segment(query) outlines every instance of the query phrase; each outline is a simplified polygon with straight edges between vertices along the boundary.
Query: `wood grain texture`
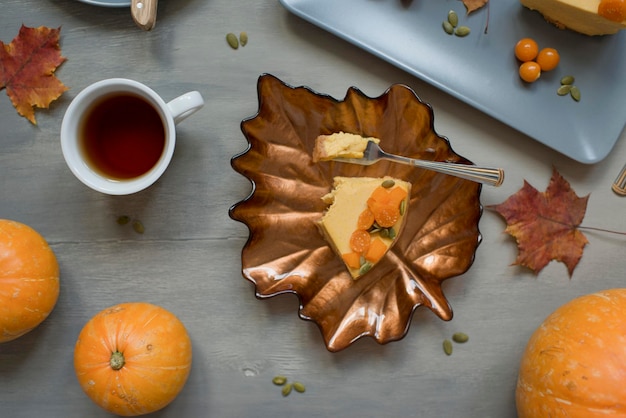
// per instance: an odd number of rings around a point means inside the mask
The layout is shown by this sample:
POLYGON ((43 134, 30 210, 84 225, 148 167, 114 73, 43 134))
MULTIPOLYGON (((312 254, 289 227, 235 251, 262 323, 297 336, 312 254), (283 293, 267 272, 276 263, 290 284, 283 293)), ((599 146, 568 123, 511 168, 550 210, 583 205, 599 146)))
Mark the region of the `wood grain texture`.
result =
POLYGON ((4 93, 0 96, 0 217, 24 222, 41 232, 58 256, 61 270, 61 294, 55 310, 38 329, 17 340, 0 346, 0 417, 109 417, 91 402, 78 386, 72 366, 73 345, 83 324, 102 308, 126 301, 149 301, 172 311, 186 324, 193 342, 194 358, 190 379, 178 399, 154 417, 395 417, 400 416, 501 418, 515 416, 514 389, 520 355, 530 334, 553 309, 576 296, 601 289, 624 286, 623 237, 586 231, 590 243, 570 280, 564 265, 553 262, 537 276, 511 265, 517 254, 514 240, 504 233, 504 221, 487 209, 479 223, 483 238, 473 266, 465 275, 445 282, 444 290, 455 313, 451 322, 443 322, 425 308, 414 312, 411 328, 404 340, 381 346, 366 338, 340 353, 328 353, 316 326, 297 317, 298 299, 288 295, 257 301, 251 284, 242 279, 240 253, 249 233, 244 226, 229 219, 228 208, 251 192, 249 182, 231 169, 229 158, 247 148, 239 123, 257 112, 256 82, 259 75, 270 72, 291 85, 305 85, 341 100, 350 86, 358 86, 366 95, 379 96, 393 83, 406 83, 434 107, 436 131, 449 138, 455 151, 480 165, 505 167, 507 181, 499 188, 484 187, 481 198, 484 205, 498 204, 522 187, 524 178, 539 190, 545 189, 554 165, 580 195, 591 193, 584 225, 626 231, 625 200, 612 193, 610 186, 626 160, 625 133, 608 159, 593 166, 583 166, 537 143, 416 78, 289 14, 276 0, 260 0, 245 3, 228 0, 161 0, 157 27, 145 32, 135 25, 128 9, 102 8, 72 0, 2 0, 0 39, 7 44, 17 35, 20 25, 61 27, 61 48, 68 59, 55 74, 70 88, 49 110, 37 110, 37 127, 18 115, 4 93), (128 77, 145 83, 168 100, 193 89, 202 92, 206 107, 178 126, 177 149, 168 171, 153 187, 135 195, 114 198, 91 191, 74 178, 62 159, 59 138, 62 117, 72 98, 88 84, 109 77, 128 77), (306 384, 307 392, 284 398, 270 380, 278 373, 306 384), (455 346, 453 356, 445 356, 440 343, 458 330, 470 335, 469 343, 455 346), (122 213, 143 221, 146 233, 140 235, 114 221, 122 213), (248 31, 249 43, 233 51, 224 40, 226 33, 248 31))
POLYGON ((156 23, 158 3, 157 0, 131 0, 131 14, 136 24, 144 30, 152 30, 156 23))

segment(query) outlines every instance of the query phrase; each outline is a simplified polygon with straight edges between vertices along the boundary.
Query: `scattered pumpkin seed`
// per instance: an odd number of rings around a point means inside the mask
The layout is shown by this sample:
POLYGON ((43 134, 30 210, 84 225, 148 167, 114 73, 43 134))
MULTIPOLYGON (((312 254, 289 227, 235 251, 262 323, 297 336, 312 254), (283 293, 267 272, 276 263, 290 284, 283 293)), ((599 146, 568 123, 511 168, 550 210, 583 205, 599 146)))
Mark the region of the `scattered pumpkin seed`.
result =
POLYGON ((133 230, 137 233, 142 234, 146 231, 145 230, 144 226, 141 221, 137 220, 134 220, 132 224, 133 230))
POLYGON ((443 350, 446 355, 451 355, 453 350, 452 342, 448 339, 445 339, 443 342, 443 350))
POLYGON ((120 225, 124 225, 129 223, 130 221, 130 217, 126 215, 122 215, 117 218, 117 223, 120 225))
POLYGON ((464 343, 468 341, 469 340, 469 336, 467 334, 460 332, 456 332, 458 333, 454 333, 452 337, 452 340, 457 343, 464 343))
POLYGON ((404 214, 406 210, 406 200, 402 200, 400 204, 400 209, 399 207, 400 215, 404 215, 404 214))
POLYGON ((242 33, 241 31, 239 38, 240 44, 243 48, 248 42, 248 36, 247 32, 243 31, 242 33))
POLYGON ((388 238, 392 239, 395 238, 396 234, 396 231, 391 227, 387 228, 384 228, 380 229, 379 234, 382 238, 388 238))
POLYGON ((366 273, 372 268, 372 264, 371 263, 366 261, 366 262, 362 264, 359 270, 359 275, 362 275, 366 273))
POLYGON ((445 19, 442 23, 443 30, 448 34, 451 35, 454 33, 454 28, 450 22, 446 20, 445 19))
POLYGON ((388 180, 384 180, 381 185, 382 185, 383 188, 391 188, 395 185, 395 181, 392 179, 386 179, 388 180))
POLYGON ((273 377, 272 382, 276 385, 281 386, 285 384, 287 382, 287 378, 284 376, 280 375, 273 377))
POLYGON ((293 385, 290 383, 288 383, 283 386, 282 393, 283 396, 287 396, 291 393, 293 385))
POLYGON ((458 24, 458 17, 457 13, 453 10, 450 10, 448 13, 448 20, 447 20, 453 28, 456 28, 458 24))
POLYGON ((229 44, 231 48, 236 49, 238 49, 239 45, 239 41, 237 37, 234 33, 228 33, 226 36, 227 43, 229 44))
POLYGON ((461 26, 455 29, 455 35, 459 37, 464 37, 470 34, 471 31, 469 27, 465 26, 461 26))
POLYGON ((559 96, 563 96, 569 94, 573 86, 569 84, 563 84, 557 89, 557 93, 559 96))
POLYGON ((300 382, 294 382, 293 385, 293 389, 300 393, 304 393, 306 389, 305 388, 304 384, 303 384, 300 382))
POLYGON ((564 96, 568 94, 576 101, 580 101, 581 97, 581 93, 578 87, 573 84, 575 80, 574 76, 570 75, 565 76, 560 79, 561 86, 557 90, 557 94, 560 96, 564 96))

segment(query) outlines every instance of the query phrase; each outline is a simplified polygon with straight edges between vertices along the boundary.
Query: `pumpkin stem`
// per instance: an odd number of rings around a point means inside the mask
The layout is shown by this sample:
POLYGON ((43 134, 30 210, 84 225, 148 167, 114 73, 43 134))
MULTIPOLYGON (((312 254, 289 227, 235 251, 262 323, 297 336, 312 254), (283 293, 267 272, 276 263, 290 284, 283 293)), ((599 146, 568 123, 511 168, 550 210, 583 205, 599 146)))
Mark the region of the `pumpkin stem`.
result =
POLYGON ((125 361, 124 357, 122 353, 118 351, 116 351, 112 353, 110 360, 110 365, 113 370, 119 370, 124 366, 125 362, 125 361))

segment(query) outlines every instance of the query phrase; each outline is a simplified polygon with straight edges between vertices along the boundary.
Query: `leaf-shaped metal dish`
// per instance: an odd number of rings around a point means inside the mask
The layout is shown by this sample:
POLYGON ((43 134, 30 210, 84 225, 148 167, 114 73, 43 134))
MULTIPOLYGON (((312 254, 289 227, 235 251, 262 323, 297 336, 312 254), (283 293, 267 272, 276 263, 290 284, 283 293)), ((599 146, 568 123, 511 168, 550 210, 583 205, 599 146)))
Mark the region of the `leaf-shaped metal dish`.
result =
POLYGON ((234 169, 252 182, 252 193, 229 209, 229 216, 249 227, 249 238, 242 251, 242 271, 244 278, 254 283, 258 299, 294 292, 300 299, 299 316, 319 325, 328 351, 340 351, 363 336, 369 336, 382 344, 401 339, 407 334, 414 309, 424 304, 443 320, 452 319, 452 311, 441 289, 442 281, 466 272, 470 267, 481 238, 478 225, 482 212, 480 201, 481 184, 426 170, 383 161, 368 167, 336 162, 313 163, 311 155, 317 135, 342 131, 377 137, 389 152, 415 158, 471 164, 453 151, 448 140, 434 132, 432 108, 421 101, 411 89, 403 85, 392 85, 381 97, 371 98, 352 86, 342 101, 314 92, 306 87, 290 87, 272 75, 264 74, 258 80, 259 109, 256 115, 242 122, 241 128, 250 145, 245 151, 233 157, 230 163, 234 169), (331 190, 334 176, 380 177, 387 175, 412 182, 411 199, 405 227, 395 243, 380 262, 369 272, 355 282, 320 233, 316 224, 327 207, 320 198, 331 190))

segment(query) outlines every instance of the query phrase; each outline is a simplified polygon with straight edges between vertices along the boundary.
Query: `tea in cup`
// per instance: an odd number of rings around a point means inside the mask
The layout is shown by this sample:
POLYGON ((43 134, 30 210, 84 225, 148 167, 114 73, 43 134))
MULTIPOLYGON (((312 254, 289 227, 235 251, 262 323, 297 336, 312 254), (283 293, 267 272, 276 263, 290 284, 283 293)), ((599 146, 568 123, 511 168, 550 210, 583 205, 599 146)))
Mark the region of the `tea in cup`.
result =
POLYGON ((116 78, 99 81, 89 86, 79 93, 67 109, 61 128, 61 144, 64 157, 72 173, 84 184, 97 191, 112 195, 124 195, 138 192, 150 186, 162 175, 169 164, 173 155, 176 139, 175 125, 200 109, 204 102, 199 92, 193 91, 184 94, 166 103, 161 97, 148 87, 136 81, 116 78))

